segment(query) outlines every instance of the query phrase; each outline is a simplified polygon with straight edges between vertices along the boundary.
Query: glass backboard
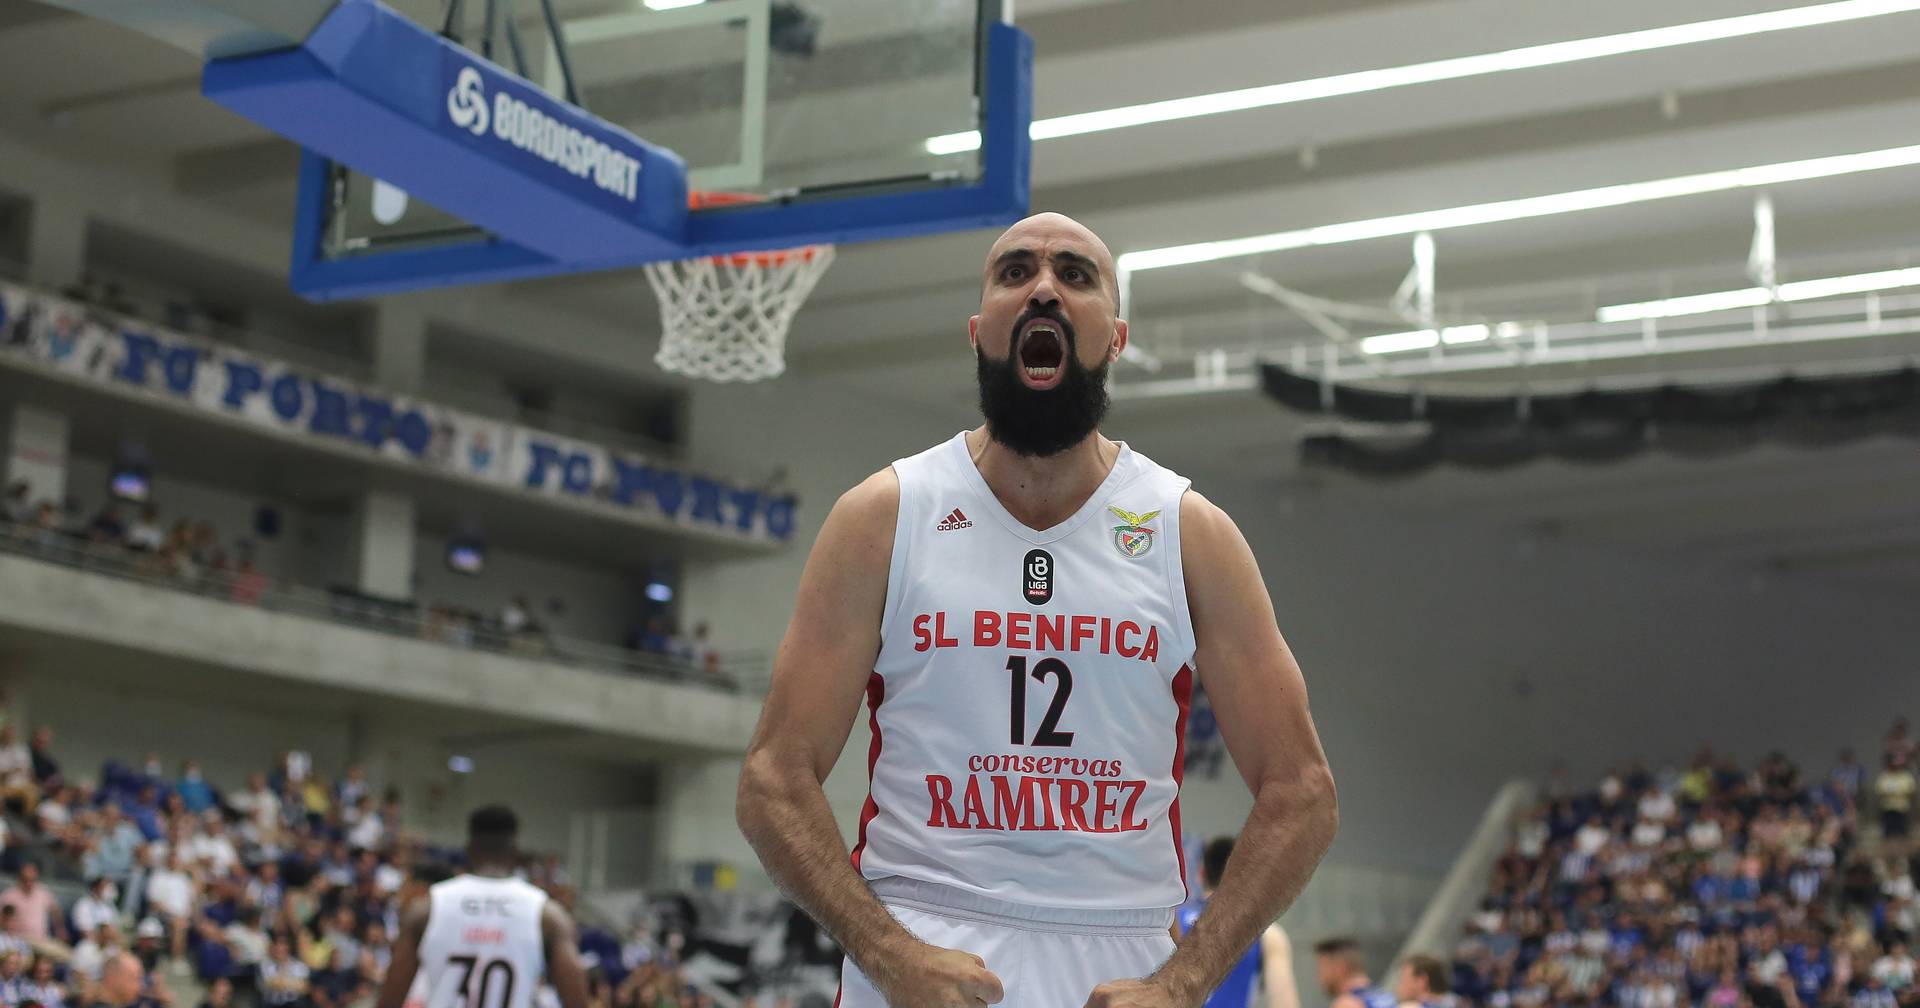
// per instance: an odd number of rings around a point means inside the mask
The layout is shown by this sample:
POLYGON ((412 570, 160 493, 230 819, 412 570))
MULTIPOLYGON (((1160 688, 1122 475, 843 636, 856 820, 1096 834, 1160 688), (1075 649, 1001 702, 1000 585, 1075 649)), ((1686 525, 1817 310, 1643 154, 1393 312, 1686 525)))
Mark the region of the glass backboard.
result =
MULTIPOLYGON (((765 197, 789 205, 891 193, 937 192, 977 184, 987 172, 979 135, 986 125, 992 29, 1003 20, 1001 0, 707 0, 664 9, 678 0, 591 5, 556 3, 563 55, 534 3, 524 0, 509 11, 516 39, 496 29, 490 59, 559 98, 573 97, 588 112, 684 159, 689 189, 765 197)), ((487 235, 455 216, 346 166, 329 163, 318 258, 335 262, 394 250, 439 248, 484 240, 487 235)), ((484 16, 472 0, 459 38, 464 46, 478 51, 484 16)))

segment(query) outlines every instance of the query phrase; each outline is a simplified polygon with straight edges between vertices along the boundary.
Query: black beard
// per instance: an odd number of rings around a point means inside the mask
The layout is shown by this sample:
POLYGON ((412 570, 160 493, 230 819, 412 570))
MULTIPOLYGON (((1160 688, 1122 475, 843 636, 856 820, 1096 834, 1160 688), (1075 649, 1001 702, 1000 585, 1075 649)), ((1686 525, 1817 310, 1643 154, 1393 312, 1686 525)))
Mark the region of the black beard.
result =
POLYGON ((1014 326, 1015 339, 1009 341, 1009 356, 995 361, 976 349, 979 402, 991 438, 1021 456, 1046 458, 1076 445, 1096 430, 1109 406, 1106 382, 1110 361, 1090 370, 1077 359, 1073 331, 1064 321, 1047 314, 1024 317, 1014 326), (1035 317, 1047 317, 1059 327, 1064 345, 1062 365, 1066 370, 1059 384, 1048 390, 1031 389, 1022 382, 1017 333, 1035 317))

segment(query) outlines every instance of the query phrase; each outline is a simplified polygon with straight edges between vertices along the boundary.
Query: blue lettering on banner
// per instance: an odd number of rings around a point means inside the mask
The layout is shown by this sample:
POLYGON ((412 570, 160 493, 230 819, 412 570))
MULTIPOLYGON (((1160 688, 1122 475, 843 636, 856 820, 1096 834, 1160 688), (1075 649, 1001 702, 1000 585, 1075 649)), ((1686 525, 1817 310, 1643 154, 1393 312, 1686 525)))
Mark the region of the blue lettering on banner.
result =
MULTIPOLYGON (((783 542, 794 534, 796 502, 792 496, 772 497, 753 489, 528 430, 392 399, 338 378, 295 373, 277 362, 240 359, 223 350, 150 332, 97 329, 99 339, 120 340, 120 355, 91 358, 88 375, 166 392, 285 431, 306 433, 383 450, 392 442, 414 460, 488 480, 519 481, 526 489, 608 501, 611 505, 650 510, 665 518, 783 542), (496 464, 520 438, 526 440, 527 468, 517 475, 496 464), (204 373, 210 386, 203 401, 192 398, 204 373), (431 453, 437 437, 450 440, 451 450, 431 453), (248 404, 264 396, 268 410, 259 412, 248 404)), ((0 341, 7 348, 57 362, 81 345, 80 311, 52 297, 38 300, 0 284, 0 334, 48 331, 47 342, 0 341), (44 326, 34 321, 50 311, 53 321, 44 326)))
POLYGON ((393 430, 393 408, 390 402, 372 397, 362 395, 357 404, 360 421, 358 436, 361 441, 372 448, 381 448, 393 430))
POLYGON ((196 375, 199 356, 197 349, 190 347, 176 347, 166 350, 162 364, 162 369, 168 388, 176 394, 187 395, 191 393, 196 375))
POLYGON ((618 456, 610 456, 615 473, 615 481, 610 497, 615 503, 625 506, 633 505, 640 493, 650 488, 652 479, 652 471, 648 466, 631 462, 618 456))
POLYGON ((724 524, 725 519, 721 509, 721 486, 713 480, 696 476, 691 481, 694 498, 694 503, 691 515, 692 520, 710 522, 714 524, 724 524))
POLYGON ((789 496, 770 501, 766 507, 765 526, 767 533, 774 538, 784 540, 792 535, 794 524, 794 514, 797 502, 795 498, 789 496))
POLYGON ((395 425, 394 436, 408 453, 417 459, 425 455, 432 441, 432 428, 428 421, 417 411, 409 410, 400 416, 395 425))
POLYGON ((684 503, 686 488, 684 479, 680 473, 672 470, 660 470, 655 473, 653 480, 653 494, 657 505, 662 512, 670 516, 677 516, 684 503))
POLYGON ((307 427, 314 433, 340 437, 350 437, 346 394, 316 379, 311 382, 314 405, 307 427))
POLYGON ((557 448, 544 442, 530 440, 528 444, 529 456, 529 468, 523 484, 530 488, 545 489, 548 469, 560 461, 561 455, 557 448))
POLYGON ((259 392, 263 386, 263 378, 261 369, 254 365, 240 361, 230 360, 224 363, 227 374, 227 390, 222 399, 222 404, 229 409, 240 409, 247 398, 259 392))
POLYGON ((564 461, 562 473, 562 486, 567 492, 577 495, 586 495, 591 491, 593 484, 593 470, 591 458, 585 453, 571 453, 564 461))
POLYGON ((304 406, 304 396, 300 379, 294 374, 286 373, 275 379, 269 390, 270 400, 275 414, 284 421, 292 422, 300 415, 304 406))
POLYGON ((157 340, 148 334, 130 331, 125 331, 120 334, 124 342, 125 356, 120 368, 114 372, 114 378, 138 385, 145 385, 149 361, 160 353, 160 346, 157 340))
POLYGON ((735 508, 735 529, 744 532, 750 532, 760 507, 760 494, 754 491, 745 489, 732 489, 728 495, 735 508))

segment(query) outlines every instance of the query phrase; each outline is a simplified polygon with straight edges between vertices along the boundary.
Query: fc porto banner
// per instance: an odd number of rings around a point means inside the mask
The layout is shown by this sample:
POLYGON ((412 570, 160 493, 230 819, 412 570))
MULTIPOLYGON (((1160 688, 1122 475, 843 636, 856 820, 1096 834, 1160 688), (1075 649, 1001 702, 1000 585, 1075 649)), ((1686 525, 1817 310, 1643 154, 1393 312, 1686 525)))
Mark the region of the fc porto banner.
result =
POLYGON ((77 377, 169 397, 203 410, 291 434, 343 444, 393 459, 541 494, 588 500, 651 514, 679 524, 743 539, 784 541, 792 537, 796 501, 790 496, 775 496, 619 450, 442 407, 149 326, 118 319, 66 300, 0 283, 0 354, 30 359, 77 377))

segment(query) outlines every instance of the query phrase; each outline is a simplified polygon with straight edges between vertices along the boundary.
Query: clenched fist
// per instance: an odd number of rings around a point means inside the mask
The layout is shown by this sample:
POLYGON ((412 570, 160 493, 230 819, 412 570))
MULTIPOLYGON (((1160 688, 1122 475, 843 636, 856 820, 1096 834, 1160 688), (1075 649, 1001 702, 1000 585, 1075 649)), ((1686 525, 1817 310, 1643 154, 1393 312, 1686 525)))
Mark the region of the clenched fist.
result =
POLYGON ((974 954, 915 941, 883 956, 867 972, 868 979, 883 996, 890 1008, 973 1008, 1000 1002, 1005 994, 999 978, 986 968, 984 960, 974 954))

